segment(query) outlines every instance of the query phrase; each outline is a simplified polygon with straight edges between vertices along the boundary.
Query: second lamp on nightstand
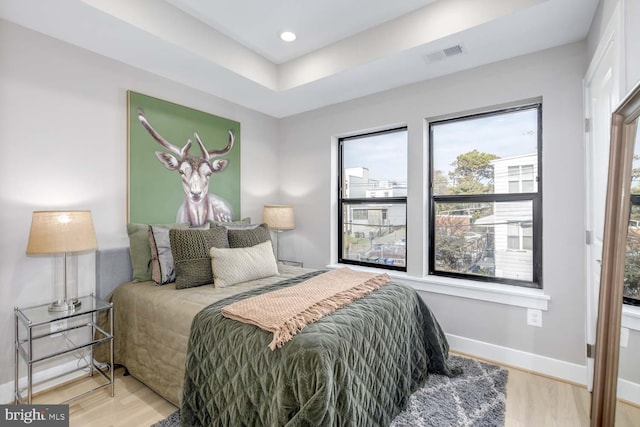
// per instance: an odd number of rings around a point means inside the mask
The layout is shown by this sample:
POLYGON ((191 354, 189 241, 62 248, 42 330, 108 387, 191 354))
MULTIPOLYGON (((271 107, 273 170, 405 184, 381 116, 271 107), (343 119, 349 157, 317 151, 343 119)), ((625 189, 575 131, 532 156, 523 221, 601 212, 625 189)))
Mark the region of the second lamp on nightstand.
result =
POLYGON ((275 252, 276 260, 279 261, 279 233, 285 230, 291 230, 295 228, 295 223, 293 207, 289 205, 265 205, 263 211, 263 222, 267 224, 270 230, 274 230, 276 233, 276 245, 275 252))

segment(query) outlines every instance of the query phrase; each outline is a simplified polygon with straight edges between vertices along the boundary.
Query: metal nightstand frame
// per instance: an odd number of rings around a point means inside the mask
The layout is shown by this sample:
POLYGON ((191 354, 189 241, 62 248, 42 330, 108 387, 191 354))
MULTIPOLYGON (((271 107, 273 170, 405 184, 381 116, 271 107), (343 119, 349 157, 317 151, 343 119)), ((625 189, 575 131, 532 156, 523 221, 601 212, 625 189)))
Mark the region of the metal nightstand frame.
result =
MULTIPOLYGON (((60 403, 66 403, 103 388, 111 386, 111 398, 115 392, 114 372, 113 361, 114 357, 113 338, 113 305, 91 295, 80 298, 81 306, 74 311, 58 312, 48 312, 48 304, 33 307, 23 308, 14 307, 15 329, 15 398, 17 403, 24 404, 32 404, 33 390, 33 369, 35 364, 85 348, 90 348, 90 360, 87 366, 83 366, 63 373, 68 374, 82 370, 88 370, 88 376, 93 376, 97 371, 107 382, 75 396, 60 403), (62 334, 68 331, 77 330, 82 328, 91 328, 91 337, 88 342, 60 351, 55 351, 39 357, 34 357, 33 346, 35 341, 56 334, 62 334), (109 351, 108 376, 94 360, 94 346, 108 341, 110 347, 109 351), (77 319, 84 316, 90 316, 88 323, 81 323, 53 332, 45 328, 58 321, 77 319), (19 367, 21 358, 27 366, 27 387, 20 389, 19 384, 19 367), (98 314, 105 311, 109 317, 109 332, 98 326, 98 314), (25 327, 27 337, 20 338, 20 323, 25 327), (39 335, 34 334, 34 330, 41 330, 39 335), (22 395, 23 390, 27 392, 26 399, 22 395)), ((56 377, 44 380, 49 381, 56 377)))

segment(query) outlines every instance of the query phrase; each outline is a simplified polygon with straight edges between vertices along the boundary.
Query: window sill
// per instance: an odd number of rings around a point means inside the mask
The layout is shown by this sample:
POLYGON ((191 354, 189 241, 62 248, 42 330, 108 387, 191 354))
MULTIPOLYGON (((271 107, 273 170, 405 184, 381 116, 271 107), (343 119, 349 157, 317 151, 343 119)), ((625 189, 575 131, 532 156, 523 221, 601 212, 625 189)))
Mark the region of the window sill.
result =
MULTIPOLYGON (((418 291, 442 294, 515 306, 542 310, 547 311, 550 296, 544 294, 543 290, 517 287, 508 285, 442 277, 418 277, 410 276, 405 273, 390 270, 343 264, 331 264, 326 267, 332 269, 343 267, 348 267, 354 270, 389 274, 390 277, 411 286, 418 291)), ((640 324, 640 313, 636 319, 640 324)))
POLYGON ((638 331, 640 331, 640 307, 629 305, 624 304, 622 310, 622 327, 638 331))

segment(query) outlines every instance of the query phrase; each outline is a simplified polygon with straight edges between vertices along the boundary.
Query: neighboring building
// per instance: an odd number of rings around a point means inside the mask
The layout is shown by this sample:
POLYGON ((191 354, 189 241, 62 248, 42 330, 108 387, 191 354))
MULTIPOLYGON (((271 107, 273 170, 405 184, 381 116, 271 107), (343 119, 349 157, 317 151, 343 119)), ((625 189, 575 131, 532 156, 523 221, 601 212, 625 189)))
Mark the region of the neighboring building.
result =
MULTIPOLYGON (((487 223, 494 223, 494 241, 495 273, 496 277, 531 281, 533 276, 532 266, 533 252, 533 243, 532 204, 528 201, 523 202, 512 202, 494 203, 492 218, 482 218, 476 221, 476 225, 487 223)), ((494 169, 494 193, 527 193, 537 191, 538 162, 536 153, 526 155, 497 159, 491 162, 494 169)))
POLYGON ((356 167, 354 168, 346 168, 344 174, 345 174, 344 183, 345 183, 344 194, 344 198, 361 198, 366 197, 366 191, 368 187, 375 184, 369 178, 369 172, 368 168, 362 167, 356 167))
POLYGON ((394 257, 400 258, 393 264, 404 265, 406 255, 404 246, 406 237, 406 205, 389 203, 384 201, 376 202, 375 198, 406 197, 407 187, 396 182, 387 180, 380 181, 369 178, 369 170, 363 167, 345 168, 344 189, 345 198, 371 199, 371 203, 353 204, 343 212, 345 228, 345 235, 358 239, 368 239, 369 243, 363 246, 363 244, 349 245, 350 250, 345 254, 350 258, 357 256, 361 258, 382 258, 385 252, 393 251, 394 257))

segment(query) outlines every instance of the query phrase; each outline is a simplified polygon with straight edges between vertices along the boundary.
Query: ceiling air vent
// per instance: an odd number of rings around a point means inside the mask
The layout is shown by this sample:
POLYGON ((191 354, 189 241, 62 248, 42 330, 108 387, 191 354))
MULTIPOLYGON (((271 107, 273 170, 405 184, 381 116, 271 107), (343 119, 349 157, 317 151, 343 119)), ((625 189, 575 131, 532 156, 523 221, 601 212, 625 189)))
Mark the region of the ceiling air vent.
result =
POLYGON ((450 57, 464 53, 464 49, 462 45, 458 44, 447 48, 430 53, 423 55, 423 59, 428 63, 436 62, 446 58, 450 57))

